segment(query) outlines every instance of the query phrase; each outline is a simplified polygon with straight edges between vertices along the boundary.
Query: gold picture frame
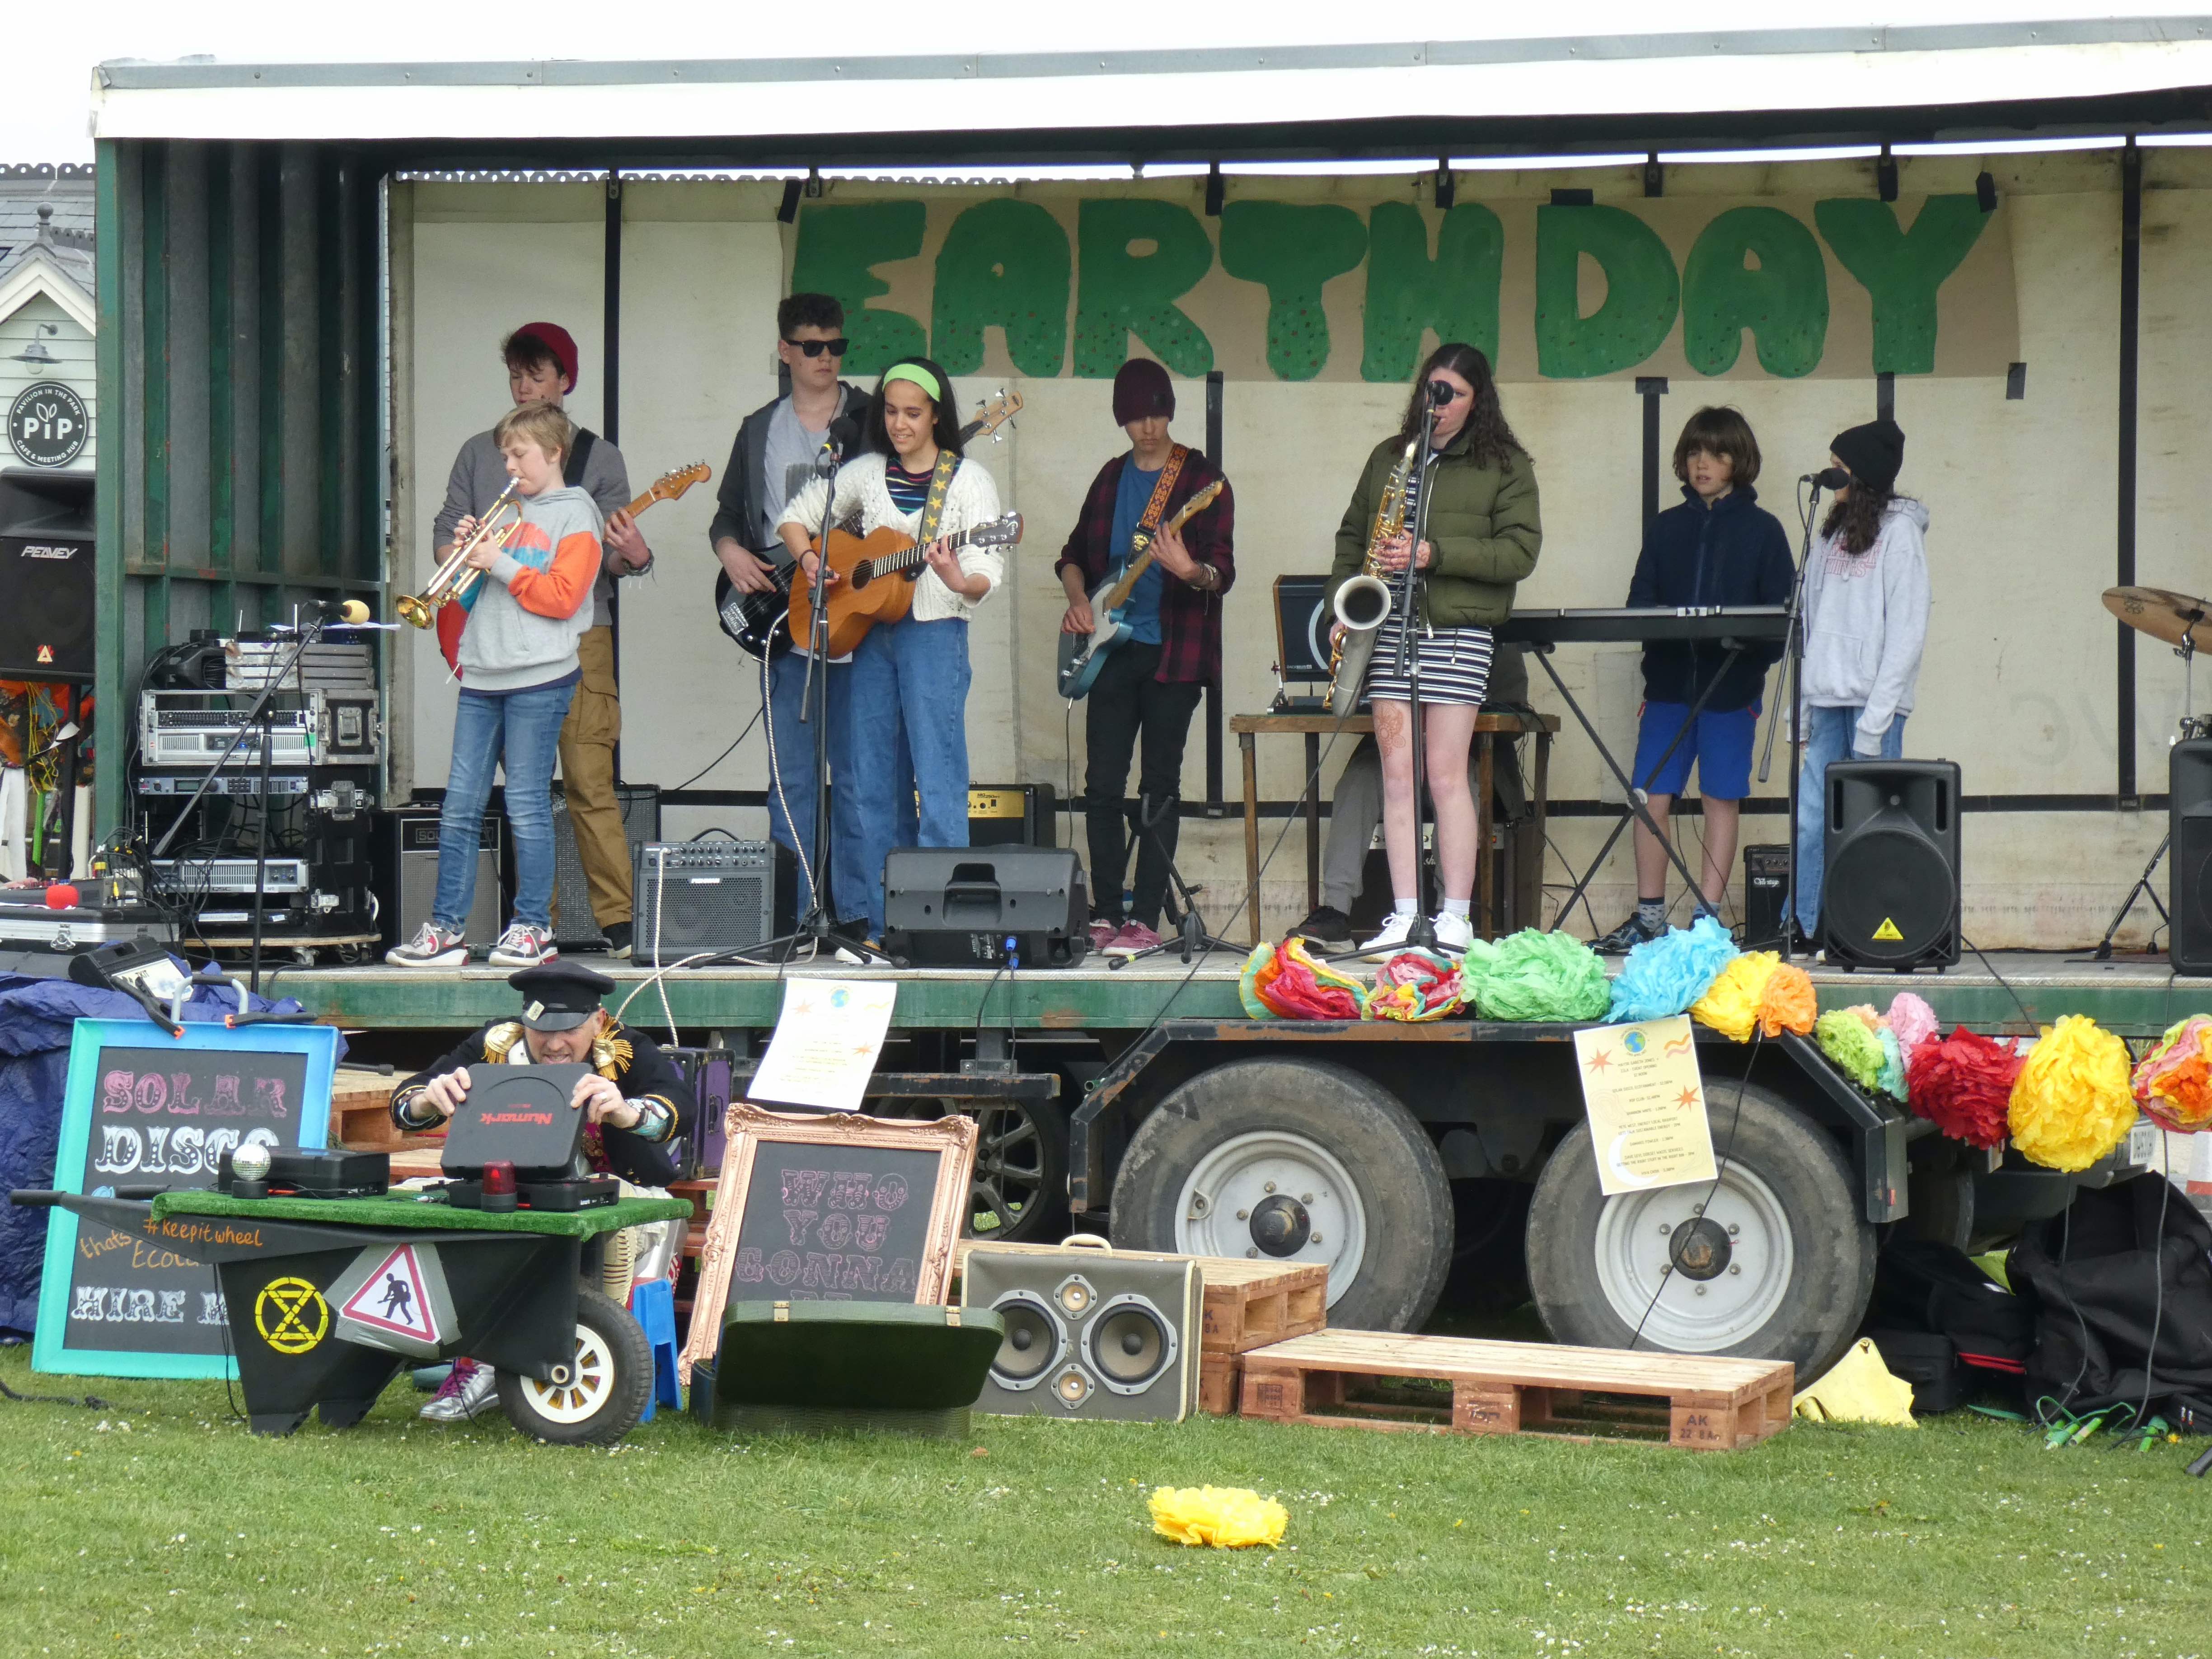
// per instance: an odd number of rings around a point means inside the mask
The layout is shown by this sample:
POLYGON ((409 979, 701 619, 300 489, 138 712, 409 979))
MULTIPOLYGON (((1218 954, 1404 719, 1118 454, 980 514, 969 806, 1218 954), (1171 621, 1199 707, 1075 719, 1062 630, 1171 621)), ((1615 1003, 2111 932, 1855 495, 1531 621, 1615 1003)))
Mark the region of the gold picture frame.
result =
POLYGON ((712 1362, 716 1352, 758 1152, 763 1143, 933 1152, 939 1159, 913 1302, 923 1305, 945 1302, 972 1179, 979 1133, 975 1121, 956 1113, 934 1121, 881 1119, 853 1113, 776 1113, 740 1100, 731 1104, 725 1118, 726 1148, 698 1267, 689 1337, 679 1359, 680 1376, 688 1387, 696 1362, 712 1362))

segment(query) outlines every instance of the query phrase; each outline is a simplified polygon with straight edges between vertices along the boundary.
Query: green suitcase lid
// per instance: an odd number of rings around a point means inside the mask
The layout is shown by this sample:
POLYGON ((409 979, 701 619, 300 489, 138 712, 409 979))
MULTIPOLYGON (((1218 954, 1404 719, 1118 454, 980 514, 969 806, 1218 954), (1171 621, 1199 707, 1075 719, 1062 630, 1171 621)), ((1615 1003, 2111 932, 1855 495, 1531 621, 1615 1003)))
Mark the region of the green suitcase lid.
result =
POLYGON ((821 1301, 731 1303, 725 1310, 722 1340, 715 1368, 715 1395, 718 1404, 830 1407, 866 1410, 945 1410, 972 1406, 1005 1338, 1004 1321, 993 1312, 943 1305, 821 1301))

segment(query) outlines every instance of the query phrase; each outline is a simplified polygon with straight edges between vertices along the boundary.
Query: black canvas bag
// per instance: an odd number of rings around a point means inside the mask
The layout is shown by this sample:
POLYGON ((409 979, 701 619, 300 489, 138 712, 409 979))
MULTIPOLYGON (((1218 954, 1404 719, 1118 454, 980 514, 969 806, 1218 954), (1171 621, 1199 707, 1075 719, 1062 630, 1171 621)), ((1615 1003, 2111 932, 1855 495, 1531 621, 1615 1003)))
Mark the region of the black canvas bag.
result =
POLYGON ((1942 1335, 1951 1341, 1963 1364, 1983 1370, 2019 1376, 2035 1343, 2034 1306, 1996 1284, 1963 1252, 1950 1245, 1898 1238, 1883 1249, 1877 1261, 1875 1292, 1868 1317, 1869 1326, 1942 1335))

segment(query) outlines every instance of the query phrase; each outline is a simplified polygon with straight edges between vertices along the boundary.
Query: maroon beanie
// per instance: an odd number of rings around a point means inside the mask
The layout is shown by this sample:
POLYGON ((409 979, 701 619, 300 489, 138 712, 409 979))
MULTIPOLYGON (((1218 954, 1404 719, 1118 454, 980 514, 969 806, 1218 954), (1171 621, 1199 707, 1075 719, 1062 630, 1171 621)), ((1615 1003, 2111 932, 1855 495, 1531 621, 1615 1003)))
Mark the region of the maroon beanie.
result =
POLYGON ((1113 416, 1117 425, 1125 425, 1155 415, 1173 417, 1176 403, 1168 374, 1160 363, 1152 359, 1132 359, 1123 363, 1115 375, 1112 401, 1113 416))
POLYGON ((507 347, 510 356, 516 343, 526 337, 540 342, 554 357, 566 380, 565 392, 574 392, 579 381, 579 354, 573 338, 568 331, 553 323, 540 321, 524 324, 509 337, 507 347))

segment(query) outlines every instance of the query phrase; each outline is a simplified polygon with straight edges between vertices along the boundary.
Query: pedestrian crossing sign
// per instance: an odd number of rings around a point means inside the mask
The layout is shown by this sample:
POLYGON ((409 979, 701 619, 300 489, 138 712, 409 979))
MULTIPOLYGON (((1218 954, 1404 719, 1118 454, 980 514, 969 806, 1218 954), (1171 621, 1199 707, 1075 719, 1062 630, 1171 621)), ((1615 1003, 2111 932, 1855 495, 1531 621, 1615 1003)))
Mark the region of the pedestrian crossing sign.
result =
POLYGON ((441 1346, 457 1334, 452 1306, 435 1245, 410 1243, 365 1249, 331 1289, 327 1297, 337 1312, 337 1334, 348 1341, 420 1357, 436 1357, 441 1346))

